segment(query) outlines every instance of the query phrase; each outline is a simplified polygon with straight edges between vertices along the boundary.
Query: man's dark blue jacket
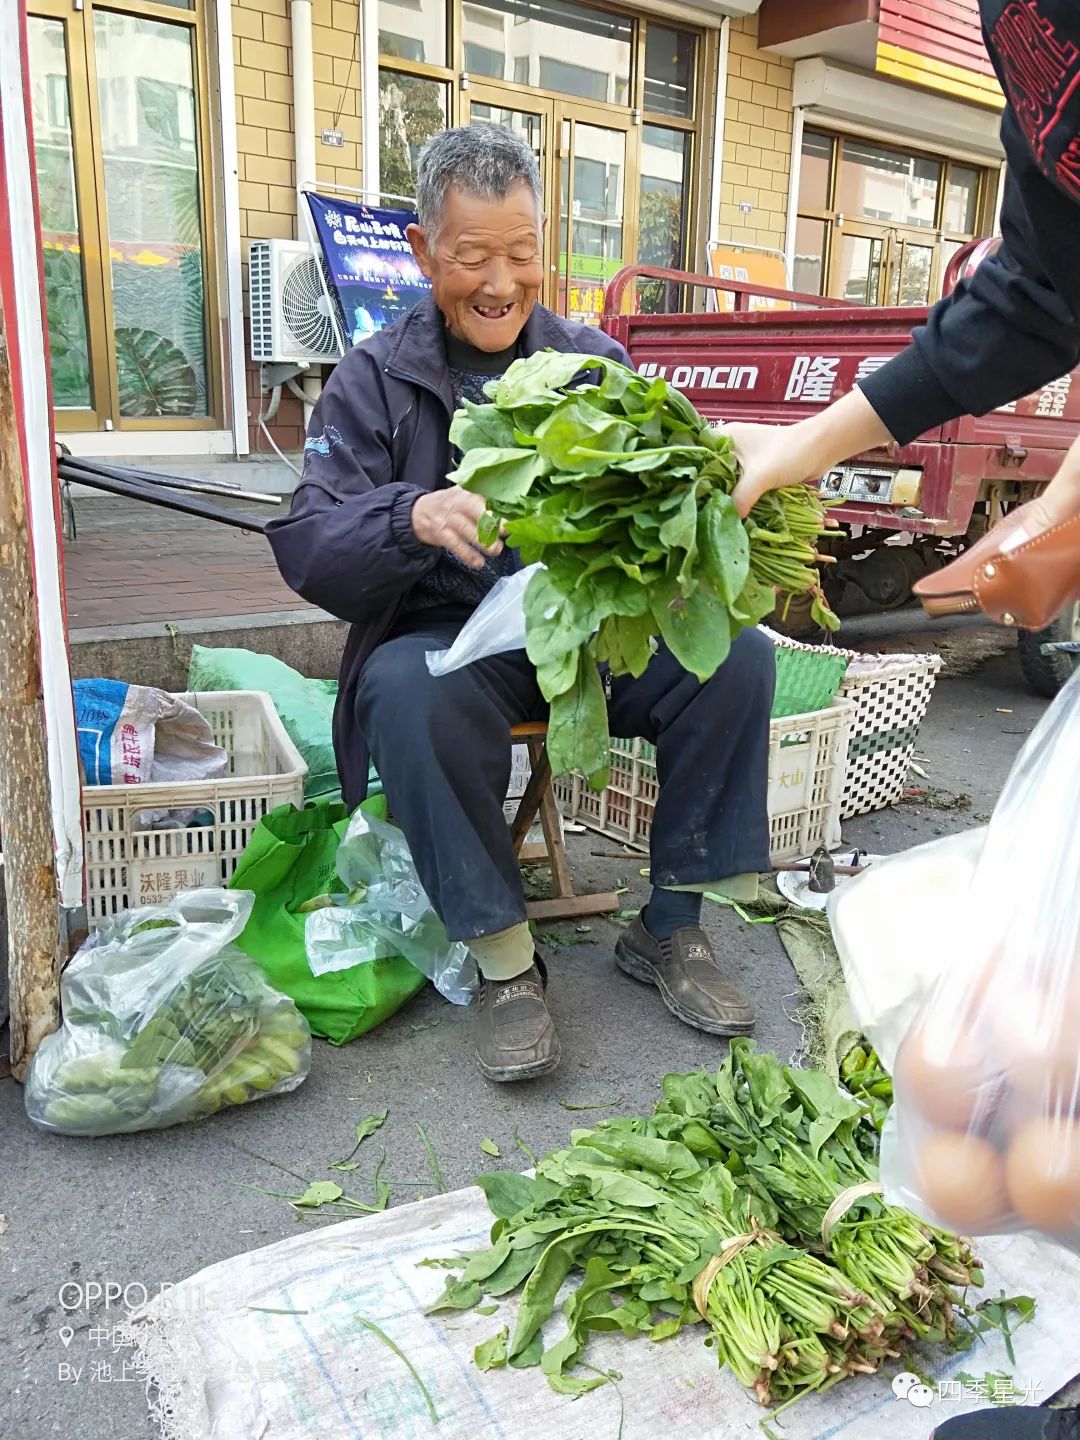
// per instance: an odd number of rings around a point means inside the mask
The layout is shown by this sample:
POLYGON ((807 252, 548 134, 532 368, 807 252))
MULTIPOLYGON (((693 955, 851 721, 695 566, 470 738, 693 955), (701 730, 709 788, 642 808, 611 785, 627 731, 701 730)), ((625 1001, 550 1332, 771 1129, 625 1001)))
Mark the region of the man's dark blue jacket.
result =
MULTIPOLYGON (((390 631, 409 590, 434 566, 440 552, 417 541, 411 527, 411 508, 421 493, 446 486, 453 459, 448 433, 454 407, 446 356, 443 319, 429 295, 396 323, 350 351, 334 370, 312 415, 302 477, 288 515, 271 522, 266 530, 283 577, 304 599, 353 625, 343 655, 334 721, 334 744, 344 797, 349 806, 357 804, 365 794, 370 754, 353 716, 359 674, 373 650, 390 631)), ((537 304, 526 323, 519 346, 525 356, 545 349, 598 355, 630 363, 623 348, 597 329, 567 321, 537 304)))

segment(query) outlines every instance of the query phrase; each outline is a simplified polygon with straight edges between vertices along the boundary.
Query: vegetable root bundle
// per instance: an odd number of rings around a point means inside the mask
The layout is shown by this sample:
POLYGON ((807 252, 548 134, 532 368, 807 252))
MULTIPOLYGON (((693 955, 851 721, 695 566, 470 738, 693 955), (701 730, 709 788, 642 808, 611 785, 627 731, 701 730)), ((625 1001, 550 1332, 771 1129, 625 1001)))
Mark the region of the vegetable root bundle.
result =
POLYGON ((778 595, 815 594, 814 618, 834 629, 837 624, 820 591, 815 542, 823 527, 823 507, 816 495, 802 486, 766 493, 742 521, 731 499, 738 473, 730 439, 714 431, 686 399, 661 377, 650 380, 602 357, 545 352, 515 362, 501 379, 488 384, 491 405, 466 404, 452 422, 451 439, 463 454, 454 481, 488 501, 480 538, 491 543, 502 531, 525 563, 544 562, 525 593, 526 647, 550 710, 548 749, 555 771, 580 769, 596 789, 607 784, 610 746, 599 663, 615 674, 642 675, 660 639, 685 669, 706 682, 726 658, 733 638, 772 612, 778 595), (600 372, 599 383, 573 384, 585 372, 600 372))
POLYGON ((718 1073, 672 1074, 663 1081, 663 1099, 651 1118, 614 1118, 591 1130, 574 1131, 571 1145, 540 1160, 534 1180, 505 1172, 479 1177, 496 1218, 489 1249, 460 1260, 461 1275, 452 1277, 432 1310, 472 1308, 485 1296, 501 1297, 523 1286, 513 1335, 504 1346, 479 1346, 478 1364, 541 1365, 555 1391, 579 1395, 605 1382, 605 1374, 586 1365, 575 1371, 592 1332, 609 1331, 661 1340, 703 1320, 718 1357, 763 1405, 784 1404, 856 1374, 871 1373, 915 1340, 964 1343, 967 1312, 959 1289, 983 1280, 967 1244, 882 1202, 872 1156, 877 1137, 865 1109, 820 1072, 788 1069, 746 1041, 736 1041, 718 1073), (541 1333, 563 1283, 573 1271, 582 1277, 563 1305, 567 1333, 547 1351, 541 1333))

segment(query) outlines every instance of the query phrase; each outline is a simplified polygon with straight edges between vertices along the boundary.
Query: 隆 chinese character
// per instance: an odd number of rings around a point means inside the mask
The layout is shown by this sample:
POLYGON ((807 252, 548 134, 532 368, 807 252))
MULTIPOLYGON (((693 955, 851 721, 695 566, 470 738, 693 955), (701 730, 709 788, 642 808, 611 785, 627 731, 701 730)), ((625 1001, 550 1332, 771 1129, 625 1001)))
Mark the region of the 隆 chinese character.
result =
POLYGON ((784 400, 801 400, 811 403, 828 403, 837 377, 838 358, 815 356, 797 356, 793 364, 784 400))

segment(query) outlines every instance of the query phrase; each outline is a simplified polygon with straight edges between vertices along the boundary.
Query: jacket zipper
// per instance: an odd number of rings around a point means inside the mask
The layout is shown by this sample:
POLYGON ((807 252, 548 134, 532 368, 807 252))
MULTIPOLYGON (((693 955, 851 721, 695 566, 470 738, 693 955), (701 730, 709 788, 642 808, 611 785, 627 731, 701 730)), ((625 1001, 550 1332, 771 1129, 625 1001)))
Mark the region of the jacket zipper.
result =
POLYGON ((452 420, 453 414, 453 407, 447 405, 446 399, 442 392, 427 381, 415 375, 401 370, 388 363, 384 367, 384 373, 396 379, 416 385, 424 389, 439 399, 444 408, 452 420))

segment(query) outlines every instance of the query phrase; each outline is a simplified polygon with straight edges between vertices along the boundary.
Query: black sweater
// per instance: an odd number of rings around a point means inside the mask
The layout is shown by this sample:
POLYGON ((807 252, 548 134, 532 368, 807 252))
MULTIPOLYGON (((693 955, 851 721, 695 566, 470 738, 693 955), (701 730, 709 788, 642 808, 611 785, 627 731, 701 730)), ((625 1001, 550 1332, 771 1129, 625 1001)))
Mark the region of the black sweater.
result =
POLYGON ((1001 217, 1003 243, 997 252, 931 310, 926 324, 914 330, 911 347, 860 384, 863 391, 895 440, 905 443, 959 414, 982 414, 1031 392, 1071 370, 1080 362, 1080 0, 979 0, 985 41, 1007 101, 1000 131, 1008 168, 1001 217))

